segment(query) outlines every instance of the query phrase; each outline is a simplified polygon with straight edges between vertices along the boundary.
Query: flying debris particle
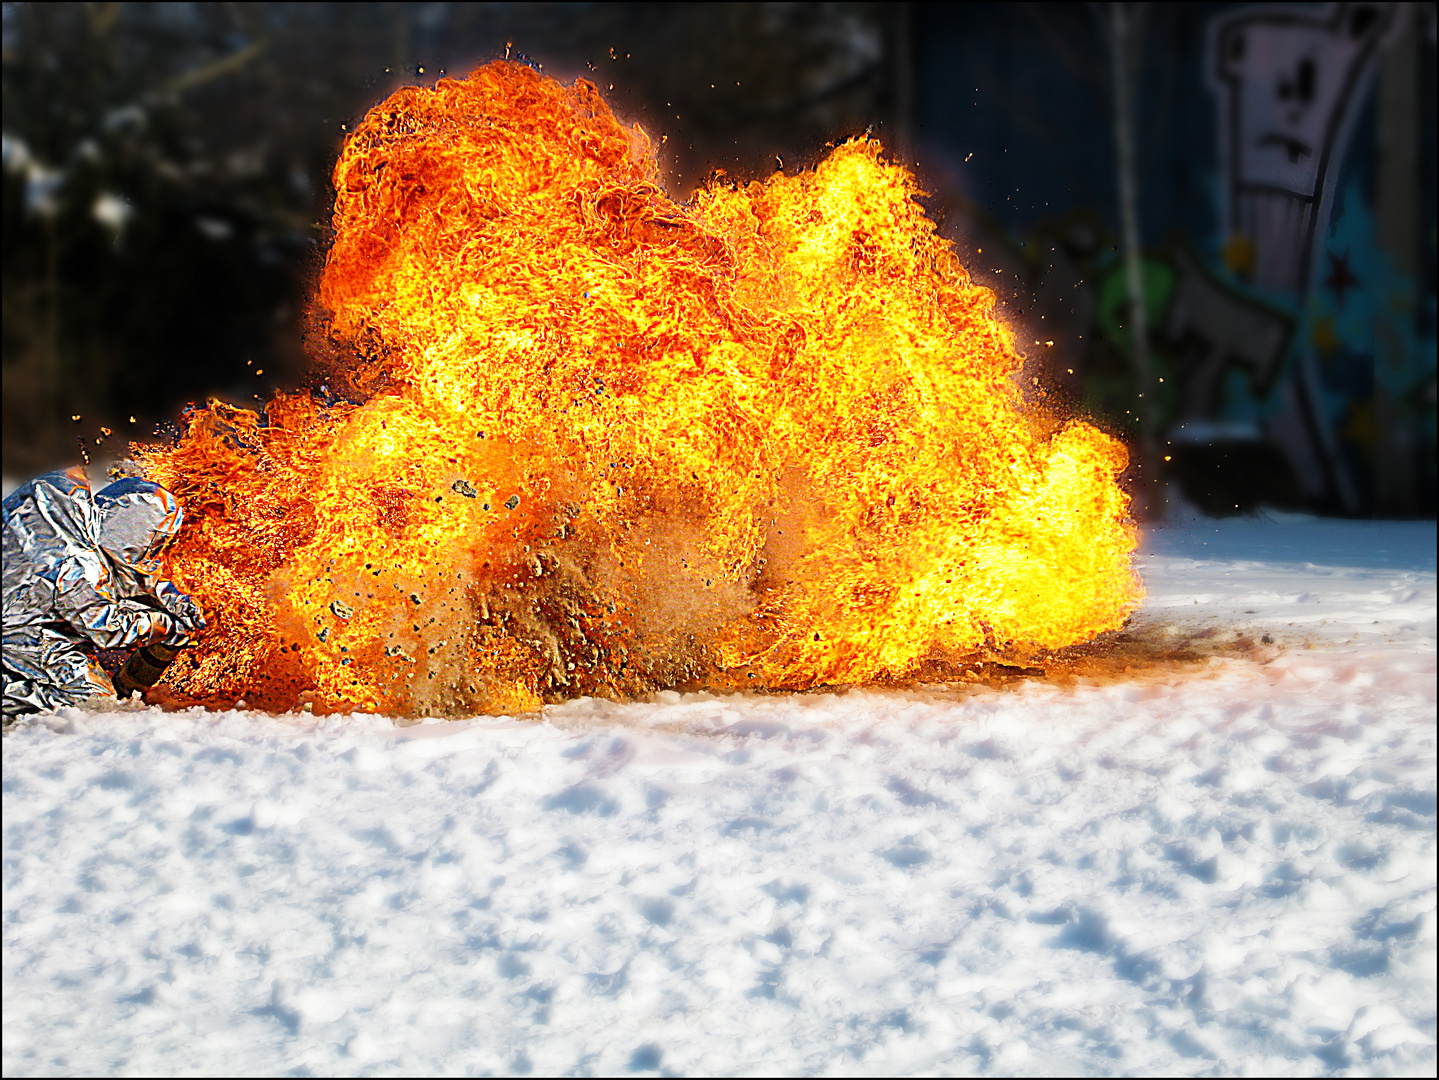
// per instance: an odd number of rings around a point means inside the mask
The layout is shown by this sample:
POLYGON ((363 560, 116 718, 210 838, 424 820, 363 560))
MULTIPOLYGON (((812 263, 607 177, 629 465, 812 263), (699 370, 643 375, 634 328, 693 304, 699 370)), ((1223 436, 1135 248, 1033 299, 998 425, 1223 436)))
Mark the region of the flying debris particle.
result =
POLYGON ((516 509, 520 503, 520 498, 516 495, 512 495, 505 503, 506 508, 510 510, 516 509))
POLYGON ((82 415, 78 414, 72 414, 71 418, 72 422, 79 423, 83 419, 82 415))
POLYGON ((473 499, 477 498, 477 491, 473 485, 464 479, 458 479, 451 485, 451 489, 462 496, 473 499))
POLYGON ((339 600, 333 600, 329 606, 332 613, 339 618, 348 620, 354 616, 354 609, 344 602, 339 600))

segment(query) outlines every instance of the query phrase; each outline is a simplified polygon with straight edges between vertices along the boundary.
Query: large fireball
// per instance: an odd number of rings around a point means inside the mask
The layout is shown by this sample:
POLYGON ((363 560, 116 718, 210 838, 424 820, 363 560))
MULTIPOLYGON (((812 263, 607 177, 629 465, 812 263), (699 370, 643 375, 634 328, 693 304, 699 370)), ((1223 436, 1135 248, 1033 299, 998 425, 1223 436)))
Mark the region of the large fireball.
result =
POLYGON ((495 62, 464 79, 394 92, 350 135, 335 170, 334 240, 318 293, 331 359, 349 370, 342 396, 282 395, 261 415, 215 403, 190 412, 178 446, 144 451, 149 475, 178 493, 188 516, 170 567, 211 616, 207 635, 170 670, 169 685, 192 700, 401 714, 517 711, 581 693, 625 698, 664 687, 800 688, 913 677, 931 665, 1065 647, 1119 626, 1141 594, 1129 563, 1136 539, 1116 477, 1127 461, 1123 446, 1084 423, 1059 424, 1027 406, 1016 382, 1023 363, 987 289, 975 285, 915 200, 914 180, 868 140, 842 144, 812 171, 737 186, 719 182, 680 205, 664 195, 647 135, 619 123, 589 82, 566 87, 518 64, 495 62))

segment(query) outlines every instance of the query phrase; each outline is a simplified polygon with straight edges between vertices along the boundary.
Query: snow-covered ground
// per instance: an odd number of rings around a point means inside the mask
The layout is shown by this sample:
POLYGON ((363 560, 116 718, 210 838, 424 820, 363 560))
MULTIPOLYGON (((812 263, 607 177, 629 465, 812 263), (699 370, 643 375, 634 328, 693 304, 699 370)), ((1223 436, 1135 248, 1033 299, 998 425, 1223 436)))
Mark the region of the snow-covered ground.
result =
POLYGON ((4 738, 4 1074, 918 1073, 1433 1074, 1435 1066, 1435 527, 1282 519, 1198 523, 1153 534, 1146 543, 1146 633, 1270 635, 1275 646, 1185 670, 1151 669, 1119 683, 761 697, 666 696, 639 706, 580 701, 549 710, 540 722, 487 719, 397 727, 382 719, 74 710, 23 724, 4 738))

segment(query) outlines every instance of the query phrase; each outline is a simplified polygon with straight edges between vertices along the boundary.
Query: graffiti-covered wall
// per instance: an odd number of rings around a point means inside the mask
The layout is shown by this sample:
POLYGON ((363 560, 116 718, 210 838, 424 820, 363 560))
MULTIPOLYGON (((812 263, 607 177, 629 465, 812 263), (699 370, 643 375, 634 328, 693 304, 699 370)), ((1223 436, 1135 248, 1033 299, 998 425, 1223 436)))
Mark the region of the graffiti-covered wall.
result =
MULTIPOLYGON (((1435 506, 1435 6, 1390 4, 1135 4, 1141 36, 1135 84, 1142 292, 1156 400, 1149 410, 1162 445, 1165 492, 1218 514, 1274 505, 1353 515, 1433 515, 1435 506)), ((917 159, 947 227, 1023 329, 1028 353, 1075 408, 1133 437, 1142 412, 1129 323, 1134 305, 1121 260, 1110 64, 1101 5, 919 6, 916 19, 917 159)))

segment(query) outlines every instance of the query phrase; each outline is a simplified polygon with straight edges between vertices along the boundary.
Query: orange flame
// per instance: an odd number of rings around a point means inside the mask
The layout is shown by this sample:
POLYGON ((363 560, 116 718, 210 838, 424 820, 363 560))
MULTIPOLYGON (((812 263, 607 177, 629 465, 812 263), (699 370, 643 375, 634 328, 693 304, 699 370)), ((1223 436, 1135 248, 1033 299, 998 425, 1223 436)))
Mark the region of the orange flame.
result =
POLYGON ((933 662, 1059 648, 1119 626, 1141 594, 1129 562, 1136 539, 1116 477, 1128 460, 1121 444, 1082 423, 1059 424, 1025 403, 1015 381, 1023 362, 986 289, 974 284, 915 200, 914 179, 864 139, 840 145, 811 172, 737 186, 718 183, 679 205, 663 194, 648 137, 619 123, 589 82, 565 87, 522 65, 498 61, 431 89, 403 88, 372 110, 347 141, 335 171, 334 239, 319 292, 332 351, 346 358, 356 404, 282 394, 261 415, 216 403, 190 413, 178 447, 145 450, 149 475, 177 492, 189 515, 171 567, 211 614, 211 629, 172 669, 170 685, 193 700, 245 699, 262 708, 377 709, 397 714, 517 711, 576 694, 626 697, 670 686, 795 688, 911 677, 933 662))

